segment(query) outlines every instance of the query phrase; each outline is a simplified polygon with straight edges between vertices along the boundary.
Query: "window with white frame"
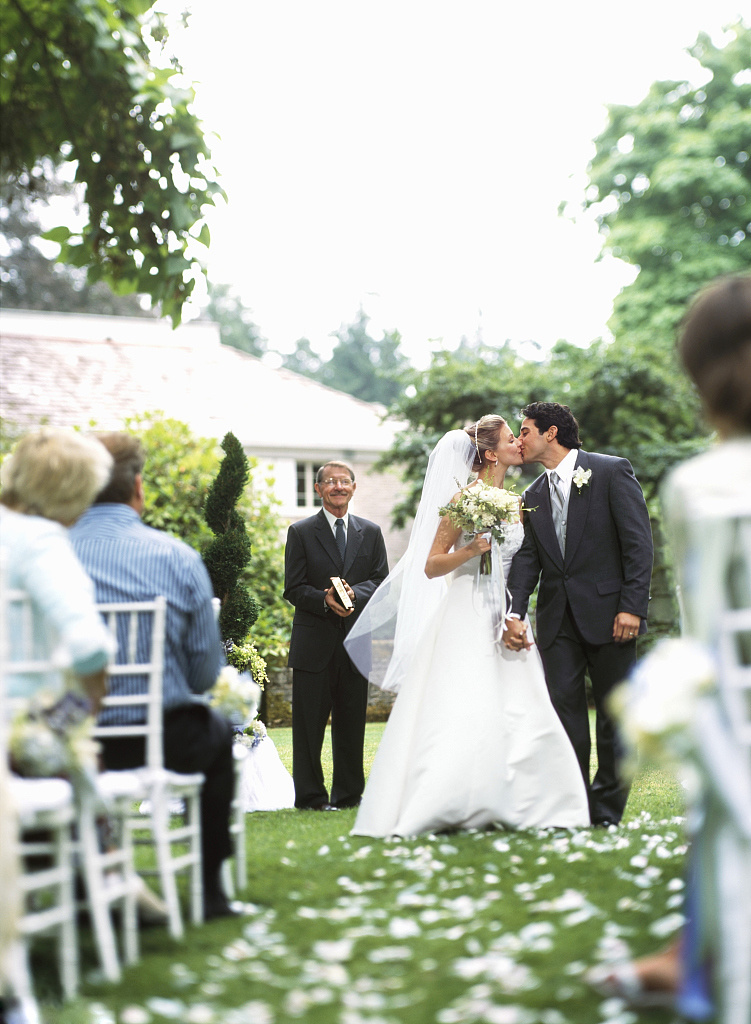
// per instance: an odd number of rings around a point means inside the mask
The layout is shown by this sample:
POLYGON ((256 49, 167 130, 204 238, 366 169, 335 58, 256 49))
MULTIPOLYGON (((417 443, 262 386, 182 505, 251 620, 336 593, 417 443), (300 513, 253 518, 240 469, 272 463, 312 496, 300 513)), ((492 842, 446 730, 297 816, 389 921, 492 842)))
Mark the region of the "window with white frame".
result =
POLYGON ((320 507, 323 503, 314 488, 317 463, 297 461, 296 465, 297 485, 297 492, 296 501, 297 507, 320 507))

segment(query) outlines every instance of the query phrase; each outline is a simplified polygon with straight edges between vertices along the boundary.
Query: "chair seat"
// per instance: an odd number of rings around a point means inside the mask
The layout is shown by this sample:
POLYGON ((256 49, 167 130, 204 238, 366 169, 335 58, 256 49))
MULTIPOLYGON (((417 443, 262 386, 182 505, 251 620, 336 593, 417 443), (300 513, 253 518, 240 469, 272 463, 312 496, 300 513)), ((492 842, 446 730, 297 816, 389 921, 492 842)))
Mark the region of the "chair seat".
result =
POLYGON ((34 824, 40 815, 53 815, 58 816, 62 813, 70 821, 73 816, 73 791, 70 782, 60 778, 45 778, 39 779, 27 778, 11 775, 9 782, 10 791, 22 826, 27 827, 34 824))

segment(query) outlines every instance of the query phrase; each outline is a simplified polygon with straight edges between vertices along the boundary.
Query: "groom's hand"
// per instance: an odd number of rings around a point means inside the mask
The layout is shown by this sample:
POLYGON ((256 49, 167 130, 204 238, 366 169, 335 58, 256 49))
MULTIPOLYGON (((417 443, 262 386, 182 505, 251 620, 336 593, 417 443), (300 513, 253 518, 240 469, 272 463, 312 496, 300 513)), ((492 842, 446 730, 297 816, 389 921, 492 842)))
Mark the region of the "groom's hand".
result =
POLYGON ((521 619, 515 618, 511 618, 506 620, 504 631, 502 635, 502 640, 507 649, 514 651, 529 650, 532 646, 527 637, 527 631, 525 623, 521 619))
POLYGON ((613 640, 617 643, 623 643, 628 642, 637 638, 641 621, 640 617, 629 613, 619 612, 614 620, 613 633, 613 640))

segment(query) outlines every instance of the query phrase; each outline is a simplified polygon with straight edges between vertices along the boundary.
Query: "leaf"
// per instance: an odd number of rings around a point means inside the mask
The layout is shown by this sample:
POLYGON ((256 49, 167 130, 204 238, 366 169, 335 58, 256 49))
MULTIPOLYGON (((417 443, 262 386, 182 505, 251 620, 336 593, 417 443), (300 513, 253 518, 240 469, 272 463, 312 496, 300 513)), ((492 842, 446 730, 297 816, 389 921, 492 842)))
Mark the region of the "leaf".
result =
POLYGON ((65 242, 72 236, 73 233, 67 226, 61 225, 48 230, 43 233, 41 237, 46 240, 62 244, 65 242))

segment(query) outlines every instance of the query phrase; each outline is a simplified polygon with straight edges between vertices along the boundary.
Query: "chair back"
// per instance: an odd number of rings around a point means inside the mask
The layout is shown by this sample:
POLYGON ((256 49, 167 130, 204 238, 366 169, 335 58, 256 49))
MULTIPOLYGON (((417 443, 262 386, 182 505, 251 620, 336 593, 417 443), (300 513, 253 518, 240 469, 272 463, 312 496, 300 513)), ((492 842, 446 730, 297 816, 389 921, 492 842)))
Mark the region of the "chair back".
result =
POLYGON ((735 518, 732 524, 732 555, 726 576, 724 591, 721 595, 718 622, 719 685, 725 712, 735 737, 746 749, 749 755, 748 767, 751 772, 751 516, 735 518))
POLYGON ((20 684, 22 689, 30 695, 37 690, 46 688, 62 692, 63 678, 61 664, 53 655, 42 657, 35 648, 35 615, 32 600, 26 591, 6 586, 6 573, 4 552, 0 552, 0 740, 4 750, 10 722, 17 710, 24 706, 29 696, 14 695, 12 691, 20 684))
POLYGON ((145 766, 152 770, 160 770, 163 766, 163 672, 166 617, 166 598, 158 596, 151 601, 100 603, 97 607, 118 646, 116 658, 108 667, 108 688, 94 734, 99 740, 127 736, 142 736, 145 740, 145 766))

